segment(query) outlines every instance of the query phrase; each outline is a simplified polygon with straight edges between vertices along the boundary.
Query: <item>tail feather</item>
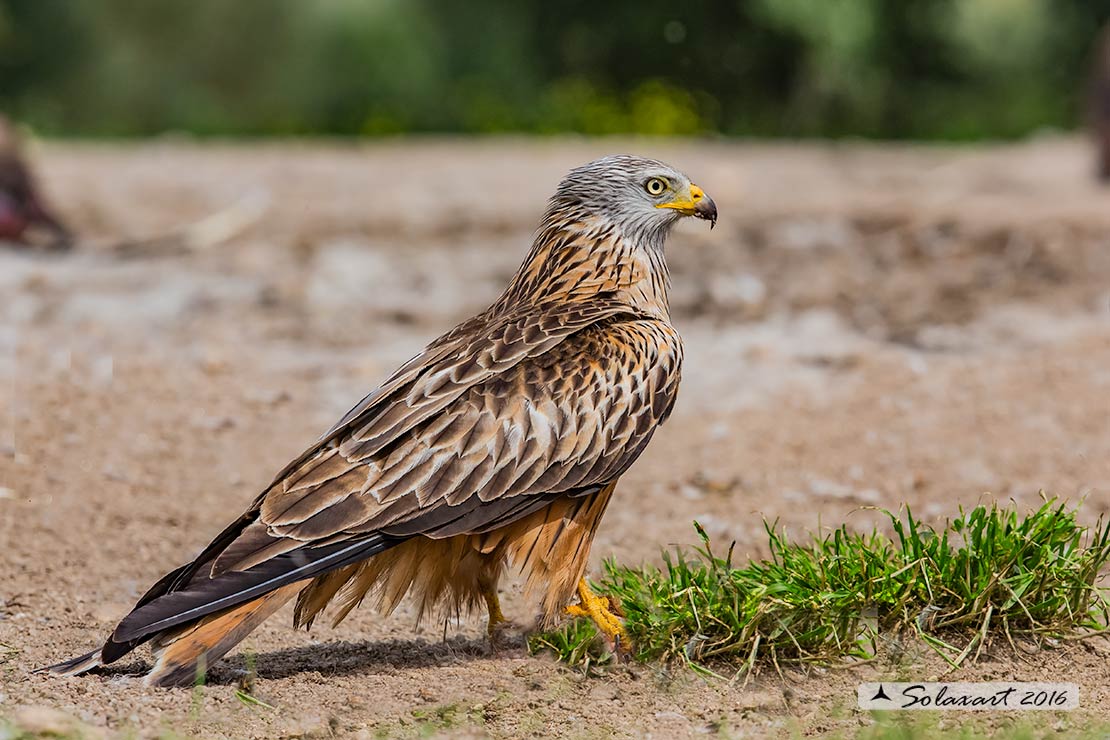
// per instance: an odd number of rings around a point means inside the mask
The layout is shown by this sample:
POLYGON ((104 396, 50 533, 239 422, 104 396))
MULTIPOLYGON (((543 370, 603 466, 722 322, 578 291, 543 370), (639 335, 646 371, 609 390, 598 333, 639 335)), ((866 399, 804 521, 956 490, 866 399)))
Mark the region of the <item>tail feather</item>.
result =
POLYGON ((101 650, 99 648, 88 653, 57 664, 35 670, 34 673, 47 672, 55 675, 68 676, 79 675, 102 666, 101 650))
POLYGON ((150 684, 167 685, 192 682, 201 661, 210 666, 283 604, 302 590, 312 578, 347 566, 389 549, 406 538, 373 533, 356 540, 304 548, 281 554, 244 571, 230 571, 213 578, 203 572, 210 550, 215 550, 219 540, 242 529, 241 523, 235 523, 195 561, 168 573, 143 596, 129 615, 122 620, 100 650, 42 669, 59 675, 76 675, 113 662, 145 642, 153 640, 157 662, 147 679, 150 684))
POLYGON ((172 628, 193 623, 208 615, 222 613, 284 587, 342 567, 379 553, 396 544, 397 539, 374 534, 357 541, 348 541, 284 553, 248 570, 227 572, 215 578, 196 577, 182 588, 158 597, 134 610, 120 622, 110 639, 110 643, 138 643, 172 628))
POLYGON ((149 686, 175 686, 193 684, 206 667, 218 660, 307 585, 307 580, 282 587, 261 597, 223 612, 206 616, 198 621, 158 635, 153 642, 155 664, 143 681, 149 686))

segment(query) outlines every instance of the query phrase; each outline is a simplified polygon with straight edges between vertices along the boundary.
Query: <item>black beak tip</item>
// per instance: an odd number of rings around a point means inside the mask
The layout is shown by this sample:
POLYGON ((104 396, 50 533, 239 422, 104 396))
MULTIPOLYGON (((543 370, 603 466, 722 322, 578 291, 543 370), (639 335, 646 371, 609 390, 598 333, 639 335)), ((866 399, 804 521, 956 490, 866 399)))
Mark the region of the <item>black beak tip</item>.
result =
POLYGON ((696 217, 709 221, 711 226, 711 231, 715 227, 718 217, 718 211, 715 202, 706 194, 698 203, 695 209, 696 217))

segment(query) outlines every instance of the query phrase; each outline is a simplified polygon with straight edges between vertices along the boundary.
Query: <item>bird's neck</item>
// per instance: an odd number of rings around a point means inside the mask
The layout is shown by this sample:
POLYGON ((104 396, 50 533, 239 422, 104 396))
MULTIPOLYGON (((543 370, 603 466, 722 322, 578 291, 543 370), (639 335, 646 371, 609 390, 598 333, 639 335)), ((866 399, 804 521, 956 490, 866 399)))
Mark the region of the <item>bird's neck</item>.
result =
POLYGON ((539 302, 550 299, 574 301, 587 300, 602 294, 615 298, 644 313, 669 319, 669 274, 663 252, 665 231, 634 235, 623 233, 618 226, 595 219, 583 218, 568 221, 546 222, 542 225, 525 260, 496 305, 503 307, 522 302, 539 302))

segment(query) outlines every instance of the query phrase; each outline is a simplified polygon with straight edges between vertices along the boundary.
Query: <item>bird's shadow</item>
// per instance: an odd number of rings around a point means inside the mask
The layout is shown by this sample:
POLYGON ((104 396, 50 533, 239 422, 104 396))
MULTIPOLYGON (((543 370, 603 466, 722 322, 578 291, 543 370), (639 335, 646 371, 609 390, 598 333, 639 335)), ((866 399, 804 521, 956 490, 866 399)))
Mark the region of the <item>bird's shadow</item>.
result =
MULTIPOLYGON (((520 655, 524 652, 523 640, 492 646, 487 638, 454 637, 447 640, 433 641, 422 640, 360 641, 338 641, 257 653, 242 653, 222 660, 210 669, 203 681, 206 685, 233 685, 252 675, 260 679, 280 679, 313 672, 326 676, 392 674, 402 670, 448 666, 480 660, 488 660, 520 655)), ((124 665, 104 667, 98 670, 103 676, 119 678, 140 675, 150 668, 148 663, 132 662, 124 665)))

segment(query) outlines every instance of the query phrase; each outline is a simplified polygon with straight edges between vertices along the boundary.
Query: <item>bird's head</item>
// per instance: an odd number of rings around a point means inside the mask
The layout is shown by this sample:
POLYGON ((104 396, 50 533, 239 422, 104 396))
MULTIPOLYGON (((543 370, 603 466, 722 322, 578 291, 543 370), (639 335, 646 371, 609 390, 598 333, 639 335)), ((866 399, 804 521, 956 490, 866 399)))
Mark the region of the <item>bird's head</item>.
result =
POLYGON ((574 169, 562 180, 552 200, 549 212, 568 211, 607 222, 619 227, 626 235, 662 235, 682 217, 692 216, 709 221, 712 227, 717 221, 717 209, 713 200, 683 173, 660 161, 629 155, 614 155, 599 159, 574 169))
POLYGON ((602 293, 621 296, 623 300, 646 311, 666 314, 668 274, 662 246, 671 227, 684 216, 692 216, 716 223, 717 209, 713 200, 684 174, 660 161, 634 156, 620 155, 602 158, 572 170, 560 183, 550 202, 527 257, 494 308, 521 301, 582 300, 602 293))

